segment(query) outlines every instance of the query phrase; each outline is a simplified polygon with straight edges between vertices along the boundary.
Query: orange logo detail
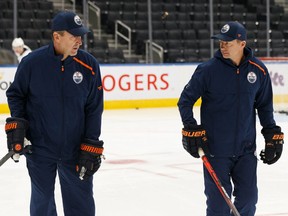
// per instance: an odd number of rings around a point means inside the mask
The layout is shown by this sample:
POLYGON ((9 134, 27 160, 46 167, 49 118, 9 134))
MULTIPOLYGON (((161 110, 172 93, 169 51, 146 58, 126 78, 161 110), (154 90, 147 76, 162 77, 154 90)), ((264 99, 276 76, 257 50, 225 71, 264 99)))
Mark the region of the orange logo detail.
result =
POLYGON ((189 137, 200 137, 205 136, 206 132, 205 130, 199 131, 188 131, 182 130, 182 135, 189 137))
POLYGON ((18 152, 22 150, 22 145, 20 144, 15 144, 14 146, 14 150, 18 152))
POLYGON ((272 139, 275 140, 283 140, 284 138, 284 134, 275 134, 272 139))
POLYGON ((83 151, 89 152, 97 154, 102 154, 103 152, 103 148, 94 147, 92 146, 88 146, 84 144, 81 144, 80 150, 81 149, 83 151))
POLYGON ((12 123, 7 123, 5 126, 5 130, 7 130, 16 129, 17 127, 17 123, 15 122, 10 122, 12 123))

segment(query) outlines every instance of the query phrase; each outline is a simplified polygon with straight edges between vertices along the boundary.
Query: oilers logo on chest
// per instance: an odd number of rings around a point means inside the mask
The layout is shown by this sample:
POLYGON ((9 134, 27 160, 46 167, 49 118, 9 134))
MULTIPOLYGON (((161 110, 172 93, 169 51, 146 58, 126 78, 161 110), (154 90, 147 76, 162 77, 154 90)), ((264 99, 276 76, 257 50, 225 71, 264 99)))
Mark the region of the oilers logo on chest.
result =
POLYGON ((250 72, 247 74, 247 78, 248 82, 252 84, 256 82, 257 78, 257 76, 254 72, 250 72))
POLYGON ((73 80, 76 84, 80 84, 82 82, 83 78, 83 76, 81 72, 77 71, 73 74, 73 80))

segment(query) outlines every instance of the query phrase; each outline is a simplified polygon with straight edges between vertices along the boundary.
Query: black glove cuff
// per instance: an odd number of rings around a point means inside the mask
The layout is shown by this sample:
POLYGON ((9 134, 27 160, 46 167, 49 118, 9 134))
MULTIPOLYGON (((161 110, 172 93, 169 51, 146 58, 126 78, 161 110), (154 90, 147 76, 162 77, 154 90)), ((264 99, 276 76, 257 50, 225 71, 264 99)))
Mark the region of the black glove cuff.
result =
POLYGON ((278 126, 273 127, 275 128, 263 128, 261 131, 261 132, 263 135, 267 146, 267 143, 269 143, 273 142, 273 144, 284 144, 284 134, 285 133, 281 132, 281 128, 278 126))
POLYGON ((194 124, 196 125, 190 124, 186 125, 184 125, 184 129, 187 130, 199 130, 203 129, 202 125, 198 125, 194 124))
POLYGON ((281 133, 281 127, 280 127, 276 125, 275 127, 271 128, 263 128, 261 131, 261 132, 265 137, 266 134, 270 134, 281 133))

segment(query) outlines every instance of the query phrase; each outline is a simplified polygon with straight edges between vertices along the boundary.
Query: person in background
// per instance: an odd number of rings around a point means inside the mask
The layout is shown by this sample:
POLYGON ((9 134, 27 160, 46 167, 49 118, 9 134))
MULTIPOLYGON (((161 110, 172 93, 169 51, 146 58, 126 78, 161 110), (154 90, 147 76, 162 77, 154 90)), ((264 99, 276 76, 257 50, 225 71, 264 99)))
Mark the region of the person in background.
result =
MULTIPOLYGON (((178 102, 179 110, 184 127, 182 131, 182 142, 184 149, 194 157, 199 158, 199 147, 203 150, 228 194, 235 197, 234 203, 241 216, 254 216, 258 199, 257 178, 256 133, 256 114, 257 112, 262 127, 261 131, 265 139, 265 149, 260 152, 260 159, 266 164, 273 164, 281 157, 284 141, 284 135, 280 127, 276 125, 273 115, 273 97, 271 81, 268 70, 262 62, 254 56, 252 50, 246 46, 246 29, 238 22, 228 22, 221 29, 219 34, 212 36, 212 39, 218 40, 220 48, 210 60, 198 65, 192 77, 182 92, 178 102), (201 123, 197 123, 193 115, 193 106, 200 96, 202 100, 201 109, 201 123)), ((204 167, 204 178, 207 209, 206 216, 230 216, 230 210, 208 171, 204 167)))
POLYGON ((25 45, 23 40, 20 36, 19 38, 15 38, 12 42, 12 49, 17 57, 18 61, 18 63, 20 63, 22 59, 23 58, 28 55, 31 51, 31 49, 26 45, 25 45))
POLYGON ((30 216, 57 216, 54 194, 56 174, 59 178, 64 211, 64 215, 87 216, 95 216, 95 204, 93 194, 93 176, 98 170, 101 164, 103 148, 103 141, 99 139, 101 132, 103 105, 103 91, 100 70, 98 61, 89 53, 79 49, 82 44, 82 38, 89 30, 82 25, 82 21, 77 14, 67 11, 60 11, 52 21, 52 40, 49 45, 44 46, 32 52, 21 61, 17 69, 14 80, 6 92, 11 115, 6 121, 7 142, 9 151, 13 150, 18 154, 25 154, 31 183, 30 216), (31 141, 32 153, 26 153, 25 139, 31 141))

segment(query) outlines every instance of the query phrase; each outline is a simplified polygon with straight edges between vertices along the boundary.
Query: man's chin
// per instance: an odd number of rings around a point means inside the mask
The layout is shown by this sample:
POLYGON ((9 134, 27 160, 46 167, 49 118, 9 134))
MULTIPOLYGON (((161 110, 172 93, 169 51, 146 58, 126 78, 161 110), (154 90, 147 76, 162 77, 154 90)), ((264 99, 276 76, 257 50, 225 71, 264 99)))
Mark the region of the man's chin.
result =
POLYGON ((228 59, 229 59, 229 55, 227 54, 222 54, 223 58, 228 59))
POLYGON ((78 50, 74 52, 71 52, 70 56, 76 56, 78 52, 78 50))

